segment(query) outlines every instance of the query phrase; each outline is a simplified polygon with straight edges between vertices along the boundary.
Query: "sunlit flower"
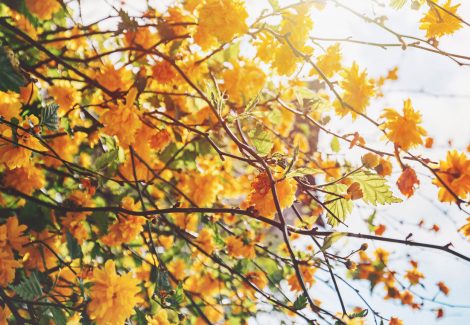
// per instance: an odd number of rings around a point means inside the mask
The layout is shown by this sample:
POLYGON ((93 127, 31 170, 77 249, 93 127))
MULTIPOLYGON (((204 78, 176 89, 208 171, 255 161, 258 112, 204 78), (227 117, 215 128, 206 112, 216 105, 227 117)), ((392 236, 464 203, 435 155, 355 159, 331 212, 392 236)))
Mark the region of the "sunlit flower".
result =
POLYGON ((61 6, 58 0, 43 0, 39 1, 35 0, 25 0, 25 4, 28 10, 33 14, 37 16, 41 19, 48 20, 52 18, 53 14, 60 10, 61 6))
POLYGON ((435 38, 443 36, 452 34, 456 31, 462 28, 462 22, 451 14, 455 15, 460 4, 452 5, 450 0, 449 0, 442 6, 445 10, 441 9, 437 6, 430 4, 429 10, 426 14, 421 20, 420 29, 425 30, 427 38, 435 38))
POLYGON ((457 197, 464 199, 470 192, 470 161, 464 152, 460 153, 457 150, 447 151, 447 156, 445 161, 440 161, 439 167, 436 173, 439 176, 440 180, 437 178, 433 180, 433 184, 439 187, 439 191, 438 195, 441 202, 455 202, 456 199, 452 193, 447 189, 450 189, 457 197))
POLYGON ((124 324, 127 318, 135 314, 134 307, 143 300, 137 295, 140 292, 139 281, 133 278, 131 273, 127 273, 123 275, 117 275, 114 261, 108 260, 105 264, 103 269, 95 269, 91 281, 93 284, 90 290, 90 302, 87 309, 90 318, 95 321, 98 325, 111 323, 112 324, 124 324))

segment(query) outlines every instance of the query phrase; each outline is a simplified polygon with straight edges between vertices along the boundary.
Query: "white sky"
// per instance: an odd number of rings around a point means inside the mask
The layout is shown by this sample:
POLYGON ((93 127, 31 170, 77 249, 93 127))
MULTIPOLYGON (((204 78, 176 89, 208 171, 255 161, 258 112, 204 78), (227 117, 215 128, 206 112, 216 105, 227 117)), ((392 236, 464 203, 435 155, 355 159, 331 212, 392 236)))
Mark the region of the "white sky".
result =
MULTIPOLYGON (((346 62, 358 61, 361 67, 367 67, 371 76, 383 75, 394 66, 399 66, 399 81, 384 87, 385 97, 372 103, 367 114, 377 119, 383 107, 393 107, 401 109, 403 100, 411 96, 415 108, 420 109, 423 115, 425 127, 437 144, 430 154, 434 160, 443 159, 448 148, 447 141, 453 140, 453 148, 464 150, 470 143, 470 67, 460 67, 448 58, 416 49, 409 48, 404 51, 399 48, 383 49, 363 45, 343 44, 343 51, 346 62), (447 95, 438 97, 414 92, 420 90, 434 94, 447 95)), ((388 230, 385 235, 402 239, 412 231, 415 239, 439 244, 454 243, 455 249, 470 256, 470 245, 455 230, 465 222, 466 215, 457 209, 438 203, 436 197, 437 192, 427 175, 420 175, 421 187, 417 195, 405 203, 381 209, 376 221, 387 225, 388 230), (426 225, 429 229, 433 223, 438 223, 442 230, 437 235, 420 232, 414 225, 422 218, 426 218, 426 225)), ((403 269, 400 265, 406 265, 406 253, 420 262, 420 270, 425 274, 428 290, 424 294, 431 299, 436 291, 435 283, 444 279, 451 289, 450 298, 439 296, 438 300, 453 304, 470 305, 470 263, 458 260, 445 253, 393 245, 380 245, 392 250, 392 266, 403 269)), ((396 38, 371 25, 367 24, 344 11, 330 5, 324 12, 313 11, 314 28, 313 35, 320 37, 352 37, 359 40, 385 42, 396 42, 396 38)), ((385 316, 397 315, 408 324, 469 324, 470 309, 445 308, 446 318, 437 322, 432 312, 420 311, 415 313, 390 301, 385 302, 380 298, 383 294, 382 289, 377 289, 378 297, 369 297, 367 283, 352 282, 354 286, 361 289, 374 308, 385 316)), ((411 11, 408 6, 399 11, 373 6, 371 0, 342 1, 362 12, 372 16, 372 8, 380 15, 386 14, 389 18, 386 24, 400 33, 424 37, 424 31, 417 30, 424 11, 411 11)), ((366 122, 359 120, 353 124, 348 118, 331 125, 342 133, 359 130, 371 146, 384 149, 384 144, 378 138, 379 134, 366 122)), ((466 27, 450 37, 443 37, 439 45, 446 51, 470 55, 470 28, 466 27)), ((90 22, 112 12, 103 0, 82 0, 84 17, 90 22)), ((322 299, 329 310, 339 310, 339 304, 334 293, 318 282, 311 290, 312 295, 322 299)), ((353 221, 366 218, 372 209, 357 209, 348 220, 351 227, 347 230, 366 232, 365 223, 353 221)), ((339 284, 349 308, 362 303, 348 287, 339 284)), ((260 8, 269 8, 268 0, 247 1, 251 13, 259 12, 260 8)), ((277 324, 281 321, 273 315, 264 315, 252 324, 277 324)), ((470 0, 461 0, 460 15, 470 21, 470 0)), ((144 9, 145 0, 126 1, 134 9, 144 9)), ((349 160, 359 159, 361 152, 343 151, 349 160)), ((321 137, 320 146, 328 153, 330 137, 321 137)), ((161 8, 172 1, 162 1, 150 0, 151 4, 161 8)), ((362 241, 350 240, 352 247, 358 247, 362 241)), ((281 5, 292 2, 280 0, 281 5)), ((431 303, 427 307, 440 307, 431 303)), ((374 243, 369 242, 372 251, 374 243)))

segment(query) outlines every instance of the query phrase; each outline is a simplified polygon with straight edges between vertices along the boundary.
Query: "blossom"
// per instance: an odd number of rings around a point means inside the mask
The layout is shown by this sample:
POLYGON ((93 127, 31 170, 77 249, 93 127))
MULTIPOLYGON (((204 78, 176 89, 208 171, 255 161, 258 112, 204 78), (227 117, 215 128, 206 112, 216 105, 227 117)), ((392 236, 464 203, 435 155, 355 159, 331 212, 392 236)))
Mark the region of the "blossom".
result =
POLYGON ((415 171, 410 167, 405 167, 405 168, 397 181, 397 185, 399 189, 402 194, 408 197, 410 197, 414 194, 415 188, 416 185, 417 187, 420 183, 415 171))
POLYGON ((191 199, 196 205, 202 207, 211 205, 215 202, 218 193, 223 190, 219 177, 215 171, 208 171, 200 172, 195 171, 183 174, 180 179, 181 189, 185 195, 191 199))
POLYGON ((96 75, 96 79, 99 83, 99 84, 103 86, 110 91, 116 91, 120 90, 123 91, 127 89, 131 85, 131 81, 132 73, 128 70, 124 68, 116 69, 113 64, 108 63, 103 65, 96 75))
POLYGON ((0 116, 5 119, 9 121, 13 118, 18 118, 20 114, 21 108, 21 103, 19 94, 10 91, 6 92, 0 91, 0 116))
POLYGON ((43 170, 33 165, 26 167, 21 167, 10 170, 5 171, 2 178, 3 184, 7 186, 15 189, 23 193, 30 195, 36 190, 42 188, 46 185, 46 182, 43 170))
POLYGON ((240 105, 245 104, 257 95, 262 89, 266 80, 266 74, 258 66, 253 63, 246 62, 241 66, 238 61, 233 64, 233 69, 228 69, 223 72, 223 77, 224 81, 223 88, 229 96, 230 100, 240 105))
POLYGON ((407 150, 423 143, 423 136, 426 135, 426 131, 421 126, 421 114, 413 109, 410 98, 404 101, 403 116, 393 109, 389 108, 385 109, 381 117, 387 119, 383 125, 383 129, 387 130, 387 138, 404 150, 407 150))
POLYGON ((81 93, 74 88, 70 83, 66 82, 60 82, 55 84, 48 89, 48 93, 53 97, 55 101, 59 106, 59 113, 63 114, 72 109, 73 105, 81 102, 81 93))
POLYGON ((413 269, 407 271, 405 275, 405 279, 406 277, 409 281, 411 285, 415 285, 419 283, 420 279, 423 279, 424 277, 424 276, 417 268, 413 268, 413 269))
POLYGON ((117 107, 110 108, 102 115, 101 120, 104 125, 103 132, 109 135, 116 135, 119 139, 121 145, 126 148, 130 145, 134 143, 137 132, 142 125, 140 118, 140 114, 134 104, 137 94, 137 88, 132 88, 127 95, 125 103, 120 102, 117 107))
POLYGON ((156 313, 156 314, 152 316, 148 315, 146 316, 147 324, 150 325, 170 325, 175 324, 168 320, 168 314, 166 310, 164 309, 159 309, 156 313))
POLYGON ((337 114, 341 116, 346 116, 349 112, 354 120, 358 113, 364 113, 371 99, 375 94, 375 88, 373 80, 369 79, 366 71, 365 70, 361 72, 356 62, 354 62, 350 68, 341 72, 342 78, 339 84, 343 90, 343 94, 341 95, 342 101, 337 100, 333 103, 337 114))
POLYGON ((165 60, 161 60, 163 61, 157 61, 152 67, 152 74, 156 81, 163 84, 167 84, 172 82, 176 80, 178 76, 176 69, 167 61, 165 60))
POLYGON ((256 256, 254 244, 248 239, 246 240, 236 236, 230 236, 226 238, 228 254, 233 257, 243 257, 252 259, 256 256))
POLYGON ((425 30, 427 38, 435 38, 443 36, 452 34, 456 31, 462 28, 462 24, 460 20, 452 15, 451 14, 455 15, 460 4, 452 5, 450 0, 449 0, 442 6, 443 10, 437 6, 431 4, 429 10, 426 14, 420 21, 421 22, 420 29, 425 30))
MULTIPOLYGON (((102 242, 109 246, 115 246, 120 245, 124 243, 128 243, 134 240, 141 232, 146 221, 144 217, 140 216, 128 215, 120 215, 115 223, 112 224, 108 229, 108 233, 100 239, 102 242)), ((128 210, 136 211, 138 206, 131 197, 126 197, 122 199, 122 207, 128 210)))
POLYGON ((457 150, 447 151, 446 161, 440 161, 439 167, 435 174, 440 178, 433 179, 433 184, 439 187, 438 197, 441 202, 454 202, 457 200, 452 193, 446 188, 449 188, 457 197, 464 199, 470 192, 470 161, 464 152, 460 153, 457 150))
POLYGON ((11 129, 8 129, 3 132, 2 136, 5 138, 10 138, 12 142, 0 139, 0 163, 3 163, 10 169, 22 167, 26 167, 30 165, 30 158, 33 150, 40 151, 47 151, 47 149, 43 146, 38 138, 34 137, 31 133, 18 129, 16 136, 16 140, 18 144, 12 143, 15 139, 12 135, 11 129))
POLYGON ((28 10, 29 11, 41 19, 48 20, 52 18, 53 14, 60 10, 61 6, 58 0, 43 0, 39 1, 35 0, 25 0, 25 4, 28 10))
POLYGON ((199 10, 199 17, 197 29, 194 39, 204 50, 206 50, 217 42, 229 42, 236 35, 245 33, 248 29, 246 22, 248 15, 244 6, 244 2, 239 0, 206 0, 199 10))
MULTIPOLYGON (((264 289, 268 283, 268 279, 263 271, 250 271, 252 272, 248 272, 245 276, 248 281, 253 284, 258 288, 260 289, 264 289)), ((249 284, 244 283, 245 288, 252 288, 247 285, 249 284)))
MULTIPOLYGON (((341 61, 342 57, 340 43, 335 44, 327 48, 325 53, 319 56, 318 56, 316 64, 319 69, 326 77, 331 78, 337 72, 341 69, 341 61)), ((311 74, 317 74, 318 72, 314 68, 311 70, 311 74)))
MULTIPOLYGON (((254 180, 251 185, 251 191, 247 198, 242 204, 242 208, 254 207, 263 217, 273 218, 277 211, 273 197, 269 178, 266 173, 260 173, 254 180)), ((295 199, 295 195, 297 187, 295 179, 283 179, 275 182, 276 191, 281 209, 283 209, 292 205, 295 199)))
POLYGON ((203 228, 199 233, 197 240, 195 241, 198 246, 206 253, 210 255, 214 250, 214 235, 212 231, 207 228, 203 228))
POLYGON ((467 220, 467 224, 463 225, 459 230, 463 235, 470 238, 470 218, 465 219, 467 220))
POLYGON ((437 283, 437 285, 440 291, 446 295, 448 295, 450 290, 449 287, 443 282, 441 281, 437 283))
POLYGON ((0 287, 5 287, 9 285, 13 281, 15 277, 15 269, 21 267, 21 263, 14 258, 12 251, 4 248, 0 248, 0 287))
POLYGON ((128 273, 121 275, 117 275, 114 261, 108 260, 105 264, 103 269, 95 269, 91 281, 93 284, 90 291, 90 302, 87 309, 90 318, 95 321, 98 325, 110 323, 113 324, 124 324, 127 318, 135 314, 134 307, 143 300, 138 295, 140 291, 138 279, 132 278, 132 273, 128 273))
POLYGON ((5 226, 7 235, 7 242, 10 247, 19 252, 23 251, 23 247, 28 241, 28 237, 23 234, 27 230, 27 226, 23 225, 20 225, 17 217, 9 217, 6 222, 5 226))
MULTIPOLYGON (((315 274, 317 269, 313 266, 307 265, 301 265, 299 266, 302 277, 306 286, 310 286, 314 284, 315 282, 314 274, 315 274)), ((287 281, 292 291, 301 291, 302 289, 296 273, 295 272, 287 278, 287 281)))

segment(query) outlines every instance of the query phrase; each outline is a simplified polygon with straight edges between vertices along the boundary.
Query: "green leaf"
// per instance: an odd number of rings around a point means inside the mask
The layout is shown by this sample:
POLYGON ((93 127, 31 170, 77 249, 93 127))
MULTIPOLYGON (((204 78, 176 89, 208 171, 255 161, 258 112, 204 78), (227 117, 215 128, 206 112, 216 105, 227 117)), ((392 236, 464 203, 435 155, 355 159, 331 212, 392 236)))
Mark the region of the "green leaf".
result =
POLYGON ((80 246, 76 238, 74 238, 67 230, 66 235, 66 237, 67 247, 69 251, 70 257, 73 259, 84 257, 80 246))
POLYGON ((59 105, 55 103, 48 105, 41 110, 41 125, 42 125, 46 127, 50 130, 55 131, 58 129, 59 122, 58 111, 59 105))
POLYGON ((326 251, 328 249, 336 242, 340 239, 346 235, 344 233, 336 232, 331 233, 333 234, 328 235, 325 239, 321 248, 322 251, 326 251))
POLYGON ((285 177, 287 178, 302 177, 307 175, 311 175, 321 173, 321 171, 322 170, 308 167, 302 167, 300 168, 294 169, 288 172, 285 177))
POLYGON ((22 298, 22 299, 31 301, 41 297, 43 294, 43 292, 37 276, 36 271, 33 271, 30 276, 25 278, 17 285, 11 285, 12 290, 22 298))
POLYGON ((0 47, 0 91, 14 91, 18 93, 21 87, 25 85, 25 80, 23 76, 19 70, 19 63, 12 50, 5 47, 0 47))
POLYGON ((113 149, 109 151, 104 153, 96 159, 94 164, 95 170, 102 170, 107 167, 112 163, 117 160, 119 152, 117 149, 113 149))
POLYGON ((258 124, 255 129, 249 132, 248 133, 248 137, 249 136, 252 142, 258 153, 262 156, 269 154, 274 145, 272 141, 272 136, 268 131, 264 130, 262 126, 258 124))
POLYGON ((304 309, 307 305, 307 296, 306 298, 305 294, 301 294, 303 295, 298 296, 295 301, 293 305, 294 309, 299 310, 304 309))
POLYGON ((63 310, 59 308, 50 306, 52 307, 50 307, 48 308, 52 315, 53 320, 56 325, 66 325, 67 321, 67 318, 63 310))
POLYGON ((333 137, 332 142, 331 140, 330 146, 333 152, 338 153, 340 150, 340 145, 338 137, 334 136, 336 137, 333 137))
POLYGON ((395 9, 400 9, 406 4, 407 0, 390 0, 390 6, 395 9))
POLYGON ((386 180, 382 177, 369 171, 360 171, 350 176, 353 181, 358 182, 362 190, 364 195, 362 199, 366 203, 374 205, 381 204, 383 205, 402 202, 402 200, 394 196, 386 180))
MULTIPOLYGON (((329 208, 328 214, 328 218, 327 222, 333 227, 337 226, 339 222, 338 219, 343 222, 346 218, 352 211, 353 207, 353 202, 350 200, 342 198, 332 194, 327 194, 325 197, 325 202, 329 202, 325 205, 329 208)), ((326 187, 325 189, 329 192, 335 193, 341 195, 345 194, 347 190, 348 186, 344 184, 334 184, 326 187)))
POLYGON ((361 311, 356 313, 349 314, 349 318, 351 319, 358 318, 362 318, 366 316, 367 316, 368 312, 368 309, 365 309, 361 311))

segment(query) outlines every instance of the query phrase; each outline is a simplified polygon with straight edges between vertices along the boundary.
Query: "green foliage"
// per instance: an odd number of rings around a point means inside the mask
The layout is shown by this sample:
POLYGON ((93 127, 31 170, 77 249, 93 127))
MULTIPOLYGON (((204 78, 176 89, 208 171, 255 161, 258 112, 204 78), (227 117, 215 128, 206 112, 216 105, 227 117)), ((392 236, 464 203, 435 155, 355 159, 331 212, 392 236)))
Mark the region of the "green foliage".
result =
POLYGON ((19 63, 16 57, 11 49, 4 47, 0 47, 0 91, 12 91, 19 92, 20 88, 25 85, 25 80, 19 69, 19 63))
POLYGON ((285 176, 285 178, 304 177, 302 176, 317 174, 321 172, 321 170, 319 169, 307 167, 300 167, 302 168, 298 168, 290 170, 285 176))
POLYGON ((359 183, 360 187, 363 192, 363 202, 374 205, 381 204, 383 205, 402 202, 402 200, 394 196, 386 180, 381 176, 368 171, 359 171, 351 176, 352 180, 359 183))
POLYGON ((299 310, 304 309, 307 305, 307 297, 304 295, 306 294, 301 294, 301 295, 297 297, 293 305, 294 309, 299 310))
POLYGON ((50 306, 52 307, 48 307, 48 309, 52 316, 52 319, 55 324, 56 325, 66 325, 67 323, 67 318, 63 310, 59 308, 50 306))
POLYGON ((331 247, 332 245, 343 237, 345 236, 345 234, 338 232, 333 232, 333 233, 326 237, 321 248, 322 251, 325 251, 331 247))
POLYGON ((41 110, 41 120, 40 124, 43 126, 47 127, 48 129, 52 131, 56 131, 58 129, 59 121, 58 113, 59 105, 55 103, 48 105, 41 110))
POLYGON ((67 231, 66 233, 66 237, 67 247, 69 251, 69 253, 72 259, 80 258, 83 257, 83 254, 80 246, 77 240, 67 231))
POLYGON ((333 152, 337 153, 339 152, 341 148, 340 149, 340 145, 338 137, 334 136, 330 143, 330 146, 333 152))
MULTIPOLYGON (((327 222, 333 227, 337 226, 339 222, 338 219, 343 222, 346 218, 352 211, 353 207, 353 203, 351 200, 339 197, 336 195, 330 194, 325 195, 325 202, 329 202, 326 205, 330 211, 328 211, 328 217, 327 222)), ((347 189, 347 185, 343 184, 333 184, 326 187, 325 189, 330 192, 335 193, 339 195, 346 193, 347 189)))
POLYGON ((119 151, 118 149, 112 149, 109 151, 105 152, 96 159, 94 164, 95 170, 102 170, 109 166, 118 159, 119 151))
POLYGON ((33 271, 30 276, 25 278, 17 285, 11 285, 12 290, 22 298, 22 299, 31 301, 35 300, 39 298, 43 295, 43 292, 39 281, 37 275, 35 271, 33 271))
POLYGON ((265 130, 264 129, 260 124, 258 124, 255 129, 251 130, 248 134, 248 135, 251 140, 253 145, 256 149, 259 155, 264 156, 265 156, 270 153, 271 149, 273 148, 274 144, 272 141, 273 137, 271 133, 265 130))

